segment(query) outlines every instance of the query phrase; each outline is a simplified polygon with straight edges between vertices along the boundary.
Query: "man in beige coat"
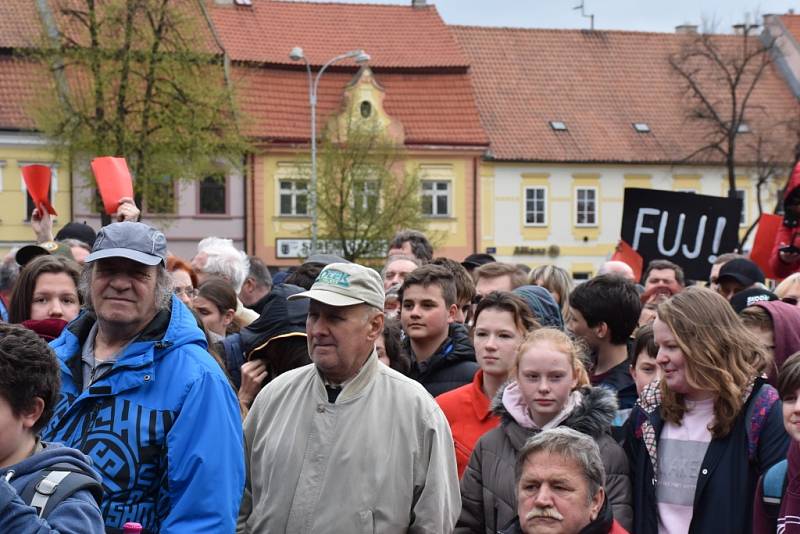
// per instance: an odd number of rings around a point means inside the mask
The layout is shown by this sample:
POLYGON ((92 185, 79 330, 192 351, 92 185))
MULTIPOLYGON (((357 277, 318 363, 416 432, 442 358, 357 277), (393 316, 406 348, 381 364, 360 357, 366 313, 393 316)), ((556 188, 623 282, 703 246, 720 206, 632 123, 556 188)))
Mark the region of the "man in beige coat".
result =
POLYGON ((356 264, 334 263, 325 267, 310 290, 290 297, 311 299, 306 327, 312 364, 286 373, 269 383, 257 397, 244 424, 247 477, 237 528, 238 533, 392 533, 409 532, 439 534, 452 532, 461 507, 452 438, 445 416, 423 387, 379 362, 374 345, 383 328, 383 284, 378 273, 356 264))

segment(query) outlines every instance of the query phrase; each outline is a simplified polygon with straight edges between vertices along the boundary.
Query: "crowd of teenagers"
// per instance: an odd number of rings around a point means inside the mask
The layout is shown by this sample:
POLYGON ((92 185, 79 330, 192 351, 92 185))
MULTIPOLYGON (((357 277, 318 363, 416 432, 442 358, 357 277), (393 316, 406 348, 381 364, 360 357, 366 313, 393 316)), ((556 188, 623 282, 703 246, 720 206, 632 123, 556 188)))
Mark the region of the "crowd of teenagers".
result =
POLYGON ((680 266, 665 259, 650 261, 640 281, 626 263, 607 261, 593 279, 577 281, 557 265, 530 267, 500 262, 486 253, 460 258, 437 257, 424 234, 411 230, 397 233, 379 270, 324 254, 312 255, 296 267, 271 273, 263 261, 236 248, 230 239, 205 237, 191 259, 171 255, 164 234, 141 221, 134 202, 125 200, 114 222, 96 232, 84 223, 69 223, 53 237, 50 218, 36 211, 31 221, 38 243, 10 252, 0 269, 0 531, 26 533, 155 533, 605 533, 800 533, 800 273, 791 273, 794 251, 775 251, 787 277, 771 292, 759 267, 743 255, 719 255, 707 281, 687 281, 680 266))

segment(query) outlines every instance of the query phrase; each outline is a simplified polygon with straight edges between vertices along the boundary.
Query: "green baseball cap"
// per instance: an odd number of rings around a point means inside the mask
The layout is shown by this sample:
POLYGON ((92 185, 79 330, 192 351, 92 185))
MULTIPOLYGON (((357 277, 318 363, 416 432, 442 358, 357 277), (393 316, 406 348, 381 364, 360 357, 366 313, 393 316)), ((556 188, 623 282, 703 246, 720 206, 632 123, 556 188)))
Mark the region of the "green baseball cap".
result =
POLYGON ((293 300, 301 298, 309 298, 333 306, 349 306, 364 303, 382 310, 384 306, 384 292, 382 280, 379 274, 372 269, 353 263, 334 263, 326 266, 320 273, 310 290, 289 296, 287 300, 293 300))

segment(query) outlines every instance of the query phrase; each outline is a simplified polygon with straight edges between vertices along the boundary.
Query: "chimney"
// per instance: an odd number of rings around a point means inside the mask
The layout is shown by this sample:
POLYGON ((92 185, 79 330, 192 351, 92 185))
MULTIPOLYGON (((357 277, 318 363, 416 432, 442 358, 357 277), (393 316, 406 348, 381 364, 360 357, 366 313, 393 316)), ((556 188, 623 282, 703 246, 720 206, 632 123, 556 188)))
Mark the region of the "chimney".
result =
POLYGON ((746 22, 744 23, 734 24, 733 26, 734 34, 741 36, 747 34, 749 34, 760 26, 757 24, 750 24, 746 22))
POLYGON ((686 24, 682 24, 675 27, 675 32, 678 34, 696 34, 698 29, 697 25, 686 24))
POLYGON ((424 0, 412 0, 411 4, 413 8, 426 7, 428 1, 424 0))

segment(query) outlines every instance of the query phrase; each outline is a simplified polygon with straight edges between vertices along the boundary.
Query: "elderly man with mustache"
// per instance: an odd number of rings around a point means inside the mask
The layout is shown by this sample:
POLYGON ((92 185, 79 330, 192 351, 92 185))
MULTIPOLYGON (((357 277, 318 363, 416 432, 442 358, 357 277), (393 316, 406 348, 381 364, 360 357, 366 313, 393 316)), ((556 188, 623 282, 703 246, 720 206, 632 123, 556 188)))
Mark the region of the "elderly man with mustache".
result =
POLYGON ((500 534, 628 534, 614 519, 605 495, 604 485, 605 474, 598 446, 591 437, 567 427, 558 427, 540 433, 530 438, 519 453, 516 470, 518 515, 500 534))

